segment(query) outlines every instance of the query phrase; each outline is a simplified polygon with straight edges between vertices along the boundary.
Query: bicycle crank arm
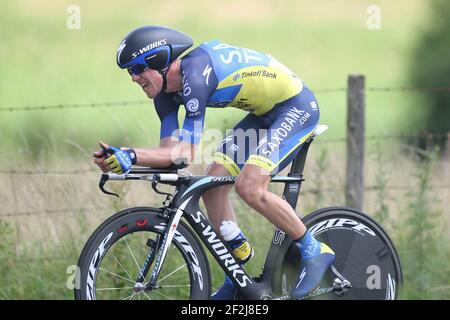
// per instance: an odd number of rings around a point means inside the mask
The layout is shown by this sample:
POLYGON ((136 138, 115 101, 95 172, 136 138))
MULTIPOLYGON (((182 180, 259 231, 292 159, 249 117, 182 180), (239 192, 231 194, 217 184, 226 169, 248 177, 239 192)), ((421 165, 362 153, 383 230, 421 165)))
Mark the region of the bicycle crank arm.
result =
POLYGON ((337 294, 338 295, 342 295, 346 292, 352 288, 352 286, 350 282, 341 275, 333 265, 331 265, 329 269, 334 276, 336 276, 336 277, 333 283, 333 292, 337 294))
MULTIPOLYGON (((329 294, 335 291, 334 287, 329 287, 321 288, 323 287, 318 287, 315 289, 309 294, 303 297, 297 298, 294 300, 303 300, 308 299, 322 295, 329 294)), ((276 297, 270 300, 290 300, 294 299, 291 294, 287 294, 282 296, 276 297)))
MULTIPOLYGON (((322 295, 327 294, 333 293, 338 295, 342 295, 346 292, 352 288, 351 283, 341 275, 333 265, 329 266, 329 271, 336 277, 333 282, 333 287, 318 287, 308 295, 297 299, 298 300, 308 299, 322 295)), ((271 300, 288 300, 293 299, 292 294, 288 294, 274 298, 271 300)))

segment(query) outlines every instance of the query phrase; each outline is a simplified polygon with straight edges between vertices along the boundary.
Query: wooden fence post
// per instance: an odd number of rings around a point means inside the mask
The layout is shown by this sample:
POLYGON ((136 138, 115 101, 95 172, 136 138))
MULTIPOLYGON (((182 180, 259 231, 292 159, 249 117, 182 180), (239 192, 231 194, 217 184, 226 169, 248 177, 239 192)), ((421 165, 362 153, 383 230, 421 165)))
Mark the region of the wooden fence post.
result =
POLYGON ((349 75, 348 79, 347 104, 347 157, 346 180, 346 205, 361 211, 363 207, 364 185, 364 162, 365 140, 365 77, 362 75, 349 75))

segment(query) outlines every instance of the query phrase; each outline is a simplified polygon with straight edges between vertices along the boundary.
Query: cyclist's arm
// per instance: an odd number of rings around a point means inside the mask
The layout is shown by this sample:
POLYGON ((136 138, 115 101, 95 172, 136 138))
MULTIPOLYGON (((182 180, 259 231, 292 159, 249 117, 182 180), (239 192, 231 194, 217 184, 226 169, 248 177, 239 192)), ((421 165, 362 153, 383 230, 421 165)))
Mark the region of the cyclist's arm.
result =
POLYGON ((186 112, 185 118, 178 138, 182 141, 189 142, 193 145, 197 145, 200 141, 202 134, 204 123, 205 114, 208 97, 216 90, 218 83, 217 78, 213 69, 211 60, 208 54, 203 49, 197 48, 191 52, 184 58, 182 59, 180 67, 182 75, 183 85, 183 102, 186 112))
POLYGON ((153 167, 157 168, 160 167, 165 167, 169 166, 174 163, 178 159, 185 158, 189 162, 191 162, 194 156, 195 148, 196 146, 190 143, 182 141, 177 142, 171 141, 166 145, 165 143, 164 145, 156 148, 138 148, 134 149, 136 155, 137 161, 137 165, 153 167))
POLYGON ((147 149, 139 149, 135 150, 137 157, 137 164, 154 167, 163 167, 171 165, 178 159, 184 158, 190 163, 194 158, 196 147, 200 141, 203 129, 206 106, 208 97, 216 89, 218 82, 215 74, 212 69, 212 64, 208 55, 201 49, 190 54, 183 59, 181 63, 181 68, 183 79, 183 101, 186 111, 186 115, 181 129, 177 135, 178 127, 178 106, 170 95, 160 94, 155 99, 155 105, 161 120, 161 139, 159 148, 147 149), (178 134, 178 142, 176 138, 178 134))

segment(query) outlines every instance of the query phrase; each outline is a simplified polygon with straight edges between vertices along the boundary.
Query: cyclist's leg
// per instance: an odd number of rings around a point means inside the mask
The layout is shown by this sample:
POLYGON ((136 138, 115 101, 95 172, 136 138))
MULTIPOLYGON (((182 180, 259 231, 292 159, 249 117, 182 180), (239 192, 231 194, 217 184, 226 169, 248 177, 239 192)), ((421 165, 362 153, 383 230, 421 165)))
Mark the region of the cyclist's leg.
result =
POLYGON ((305 232, 306 228, 290 205, 278 195, 268 191, 268 185, 271 179, 270 171, 253 164, 246 164, 238 178, 236 184, 236 190, 239 196, 251 207, 260 213, 265 217, 273 224, 285 232, 293 239, 299 239, 305 232))
MULTIPOLYGON (((233 186, 234 185, 227 185, 219 187, 209 190, 208 192, 204 193, 202 197, 207 211, 208 217, 212 224, 215 229, 219 232, 221 222, 225 220, 231 220, 236 222, 236 218, 233 207, 229 198, 229 193, 233 186)), ((229 171, 220 163, 215 162, 209 166, 206 172, 207 175, 214 176, 226 176, 230 175, 229 171)))
MULTIPOLYGON (((244 119, 240 121, 219 145, 215 154, 215 162, 208 168, 207 175, 231 175, 235 176, 239 175, 240 171, 248 157, 249 151, 249 145, 253 143, 253 149, 257 144, 258 140, 256 134, 261 126, 255 116, 251 115, 247 115, 244 119)), ((217 230, 223 221, 230 220, 237 222, 231 203, 228 198, 229 192, 233 185, 229 185, 219 188, 215 188, 211 190, 203 196, 204 202, 208 212, 208 216, 217 230)), ((234 249, 235 257, 242 264, 249 260, 253 254, 253 250, 249 242, 242 231, 237 236, 227 243, 234 249)), ((225 280, 222 286, 212 295, 212 299, 219 300, 228 299, 233 299, 236 292, 236 288, 229 277, 225 275, 225 280)))
MULTIPOLYGON (((256 116, 249 114, 237 124, 233 128, 222 141, 217 148, 214 158, 214 163, 208 167, 206 174, 214 176, 238 176, 249 154, 249 150, 257 145, 258 138, 256 135, 261 126, 256 116)), ((236 222, 236 217, 231 203, 229 199, 229 193, 234 185, 225 185, 227 186, 218 187, 210 190, 203 195, 203 199, 206 207, 209 219, 218 232, 222 221, 229 220, 236 222)))
POLYGON ((334 262, 334 252, 327 246, 317 241, 309 232, 289 204, 280 197, 267 190, 272 175, 282 170, 296 155, 304 142, 313 132, 318 122, 319 114, 317 103, 309 90, 305 88, 300 95, 273 109, 267 116, 274 119, 273 123, 269 129, 267 138, 262 140, 241 171, 236 184, 236 190, 247 204, 259 212, 295 240, 302 258, 301 263, 300 278, 292 296, 296 298, 304 296, 311 292, 319 283, 330 264, 334 262))
POLYGON ((308 89, 304 88, 301 93, 276 106, 263 117, 273 120, 267 131, 267 135, 251 153, 236 182, 236 191, 247 204, 262 214, 271 222, 285 232, 293 239, 299 239, 305 232, 306 228, 289 204, 279 196, 267 190, 272 176, 286 167, 294 158, 303 144, 313 132, 319 120, 319 111, 316 100, 308 89))

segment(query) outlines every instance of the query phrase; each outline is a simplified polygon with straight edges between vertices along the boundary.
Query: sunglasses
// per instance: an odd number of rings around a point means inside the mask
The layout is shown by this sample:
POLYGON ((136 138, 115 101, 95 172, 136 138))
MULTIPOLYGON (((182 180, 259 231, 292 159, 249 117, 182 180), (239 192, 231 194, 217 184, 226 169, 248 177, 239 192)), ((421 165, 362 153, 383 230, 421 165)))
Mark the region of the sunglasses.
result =
POLYGON ((161 70, 168 66, 170 62, 171 50, 169 46, 162 46, 150 51, 146 55, 142 55, 135 59, 129 62, 130 66, 127 69, 130 75, 139 75, 148 69, 157 70, 161 70))
POLYGON ((128 68, 127 69, 127 70, 130 75, 130 76, 135 75, 139 75, 143 73, 144 72, 149 69, 149 67, 141 64, 136 64, 128 68))

